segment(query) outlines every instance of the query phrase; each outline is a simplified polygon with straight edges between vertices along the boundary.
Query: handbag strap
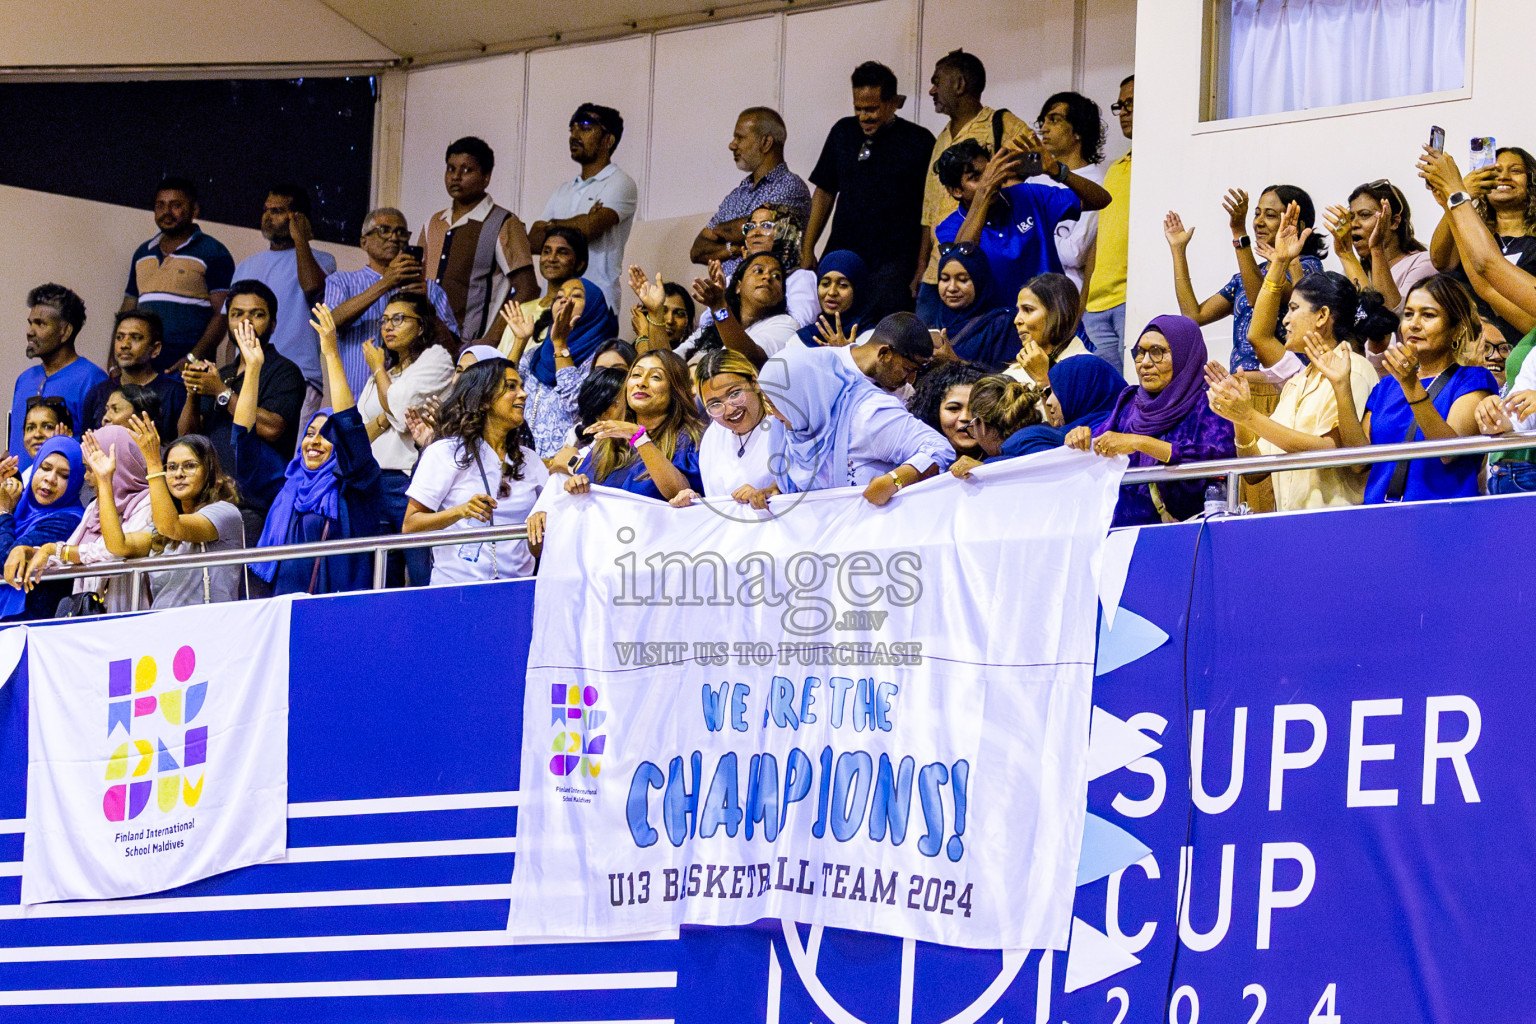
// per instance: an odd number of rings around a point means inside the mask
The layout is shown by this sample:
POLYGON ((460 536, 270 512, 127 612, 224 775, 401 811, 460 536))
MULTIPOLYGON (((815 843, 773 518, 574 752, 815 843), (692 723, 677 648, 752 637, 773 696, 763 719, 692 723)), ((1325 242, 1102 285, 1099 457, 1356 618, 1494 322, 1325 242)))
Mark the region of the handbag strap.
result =
MULTIPOLYGON (((1385 495, 1385 500, 1391 502, 1400 501, 1405 493, 1408 473, 1412 460, 1401 460, 1395 464, 1385 495)), ((1437 375, 1427 390, 1427 397, 1423 400, 1432 404, 1448 383, 1458 365, 1453 362, 1437 375)), ((1416 418, 1412 419, 1403 439, 1404 443, 1413 442, 1419 430, 1416 418)))
MULTIPOLYGON (((490 487, 487 476, 483 467, 483 463, 477 446, 473 453, 473 458, 485 489, 484 493, 492 499, 493 503, 497 501, 497 496, 490 487)), ((490 550, 493 579, 499 579, 499 566, 496 559, 496 541, 488 542, 490 550)), ((493 504, 492 522, 494 525, 494 506, 493 504)))
MULTIPOLYGON (((309 582, 307 593, 313 596, 317 583, 319 570, 322 562, 322 558, 317 556, 314 560, 312 569, 311 578, 309 582)), ((325 542, 328 538, 331 526, 331 520, 326 519, 319 542, 325 542)))

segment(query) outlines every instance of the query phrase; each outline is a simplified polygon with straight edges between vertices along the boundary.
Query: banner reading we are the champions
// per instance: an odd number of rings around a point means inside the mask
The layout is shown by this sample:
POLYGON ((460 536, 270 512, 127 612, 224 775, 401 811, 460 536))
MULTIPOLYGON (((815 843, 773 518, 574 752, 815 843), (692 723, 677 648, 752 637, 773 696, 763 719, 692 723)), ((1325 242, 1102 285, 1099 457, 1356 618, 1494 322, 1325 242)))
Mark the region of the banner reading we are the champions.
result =
POLYGON ((1064 451, 907 488, 890 505, 876 510, 851 488, 775 499, 772 516, 739 507, 670 508, 616 491, 564 497, 550 507, 525 699, 519 842, 509 928, 523 935, 598 937, 647 934, 689 923, 737 924, 775 917, 978 948, 1065 948, 1068 937, 1086 797, 1086 760, 1100 552, 1118 491, 1119 464, 1064 451))

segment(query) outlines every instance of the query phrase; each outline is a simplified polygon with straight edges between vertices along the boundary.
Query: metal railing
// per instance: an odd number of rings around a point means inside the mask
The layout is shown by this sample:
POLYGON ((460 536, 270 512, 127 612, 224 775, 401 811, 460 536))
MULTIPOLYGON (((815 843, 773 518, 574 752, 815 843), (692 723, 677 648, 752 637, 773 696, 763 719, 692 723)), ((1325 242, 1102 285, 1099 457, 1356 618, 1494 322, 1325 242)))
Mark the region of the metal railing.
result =
MULTIPOLYGON (((372 557, 373 589, 385 588, 388 553, 397 550, 526 539, 527 531, 523 524, 457 530, 354 538, 329 541, 147 558, 49 570, 41 575, 46 581, 129 576, 130 610, 139 611, 144 573, 368 553, 372 557)), ((1196 479, 1226 479, 1228 511, 1237 512, 1241 476, 1304 469, 1333 468, 1393 461, 1483 454, 1517 448, 1536 448, 1536 432, 1389 444, 1313 452, 1207 461, 1155 468, 1129 469, 1121 480, 1126 485, 1196 479)))

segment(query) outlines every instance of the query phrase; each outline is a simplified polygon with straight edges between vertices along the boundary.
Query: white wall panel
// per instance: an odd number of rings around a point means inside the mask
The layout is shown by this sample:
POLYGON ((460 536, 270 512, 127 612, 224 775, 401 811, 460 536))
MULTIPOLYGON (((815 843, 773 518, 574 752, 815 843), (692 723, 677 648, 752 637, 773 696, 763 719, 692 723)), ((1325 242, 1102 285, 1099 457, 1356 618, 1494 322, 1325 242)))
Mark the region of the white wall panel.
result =
POLYGON ((525 155, 523 164, 521 205, 517 209, 526 223, 537 219, 552 191, 564 181, 575 176, 580 168, 569 158, 569 116, 584 101, 617 108, 624 118, 624 134, 613 160, 635 180, 644 196, 646 143, 649 135, 650 36, 640 36, 605 43, 531 52, 528 58, 525 155))
POLYGON ((786 16, 784 95, 783 114, 790 129, 785 158, 794 172, 806 178, 813 168, 832 123, 853 113, 849 77, 856 65, 871 59, 888 65, 897 75, 899 92, 909 97, 901 115, 910 119, 926 97, 926 78, 921 84, 915 80, 914 61, 917 39, 917 0, 878 0, 870 3, 793 14, 786 16))
POLYGON ((503 205, 516 204, 520 194, 520 177, 524 54, 513 54, 474 62, 426 69, 409 74, 406 97, 404 157, 401 180, 401 205, 413 232, 434 212, 450 203, 443 186, 444 150, 453 140, 466 135, 478 135, 490 145, 497 156, 489 193, 503 205))
POLYGON ((926 82, 937 60, 952 49, 963 48, 979 57, 987 70, 987 84, 982 100, 988 107, 1007 108, 1032 125, 1045 98, 1055 91, 1072 88, 1074 4, 1071 0, 924 0, 922 30, 923 124, 937 134, 947 121, 934 113, 926 82))
POLYGON ((739 182, 745 173, 736 168, 727 149, 739 111, 752 105, 779 106, 780 18, 773 17, 658 34, 656 40, 650 163, 652 181, 665 184, 647 190, 644 205, 645 217, 652 219, 712 214, 725 194, 739 182))

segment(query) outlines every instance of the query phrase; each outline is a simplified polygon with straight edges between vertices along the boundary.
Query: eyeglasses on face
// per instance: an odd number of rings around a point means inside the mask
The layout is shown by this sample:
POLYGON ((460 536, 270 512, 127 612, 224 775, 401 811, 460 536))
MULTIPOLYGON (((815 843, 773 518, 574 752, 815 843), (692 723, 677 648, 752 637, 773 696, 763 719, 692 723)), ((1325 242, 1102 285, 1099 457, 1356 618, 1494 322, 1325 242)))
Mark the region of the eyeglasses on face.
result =
POLYGON ((380 320, 381 325, 386 325, 398 328, 408 321, 414 321, 420 324, 421 318, 414 315, 401 313, 382 316, 380 320))
POLYGON ((385 226, 377 226, 366 233, 384 239, 389 239, 408 240, 410 236, 409 228, 399 227, 394 228, 385 226))
POLYGON ((1167 348, 1161 347, 1147 348, 1137 345, 1132 348, 1131 355, 1134 363, 1145 358, 1155 364, 1169 361, 1172 352, 1167 348))
POLYGON ((971 242, 952 243, 939 244, 939 252, 941 257, 948 257, 953 255, 968 256, 975 255, 978 251, 976 244, 971 242))
POLYGON ((777 221, 773 220, 767 220, 765 221, 753 221, 749 222, 746 229, 749 231, 762 231, 771 232, 775 230, 777 226, 777 221))
POLYGON ((1131 113, 1133 110, 1133 100, 1117 101, 1110 105, 1111 112, 1116 114, 1123 113, 1131 113))
POLYGON ((726 405, 738 408, 744 407, 747 403, 752 392, 748 389, 743 387, 735 388, 721 398, 713 399, 705 404, 705 412, 712 416, 720 415, 726 405))

